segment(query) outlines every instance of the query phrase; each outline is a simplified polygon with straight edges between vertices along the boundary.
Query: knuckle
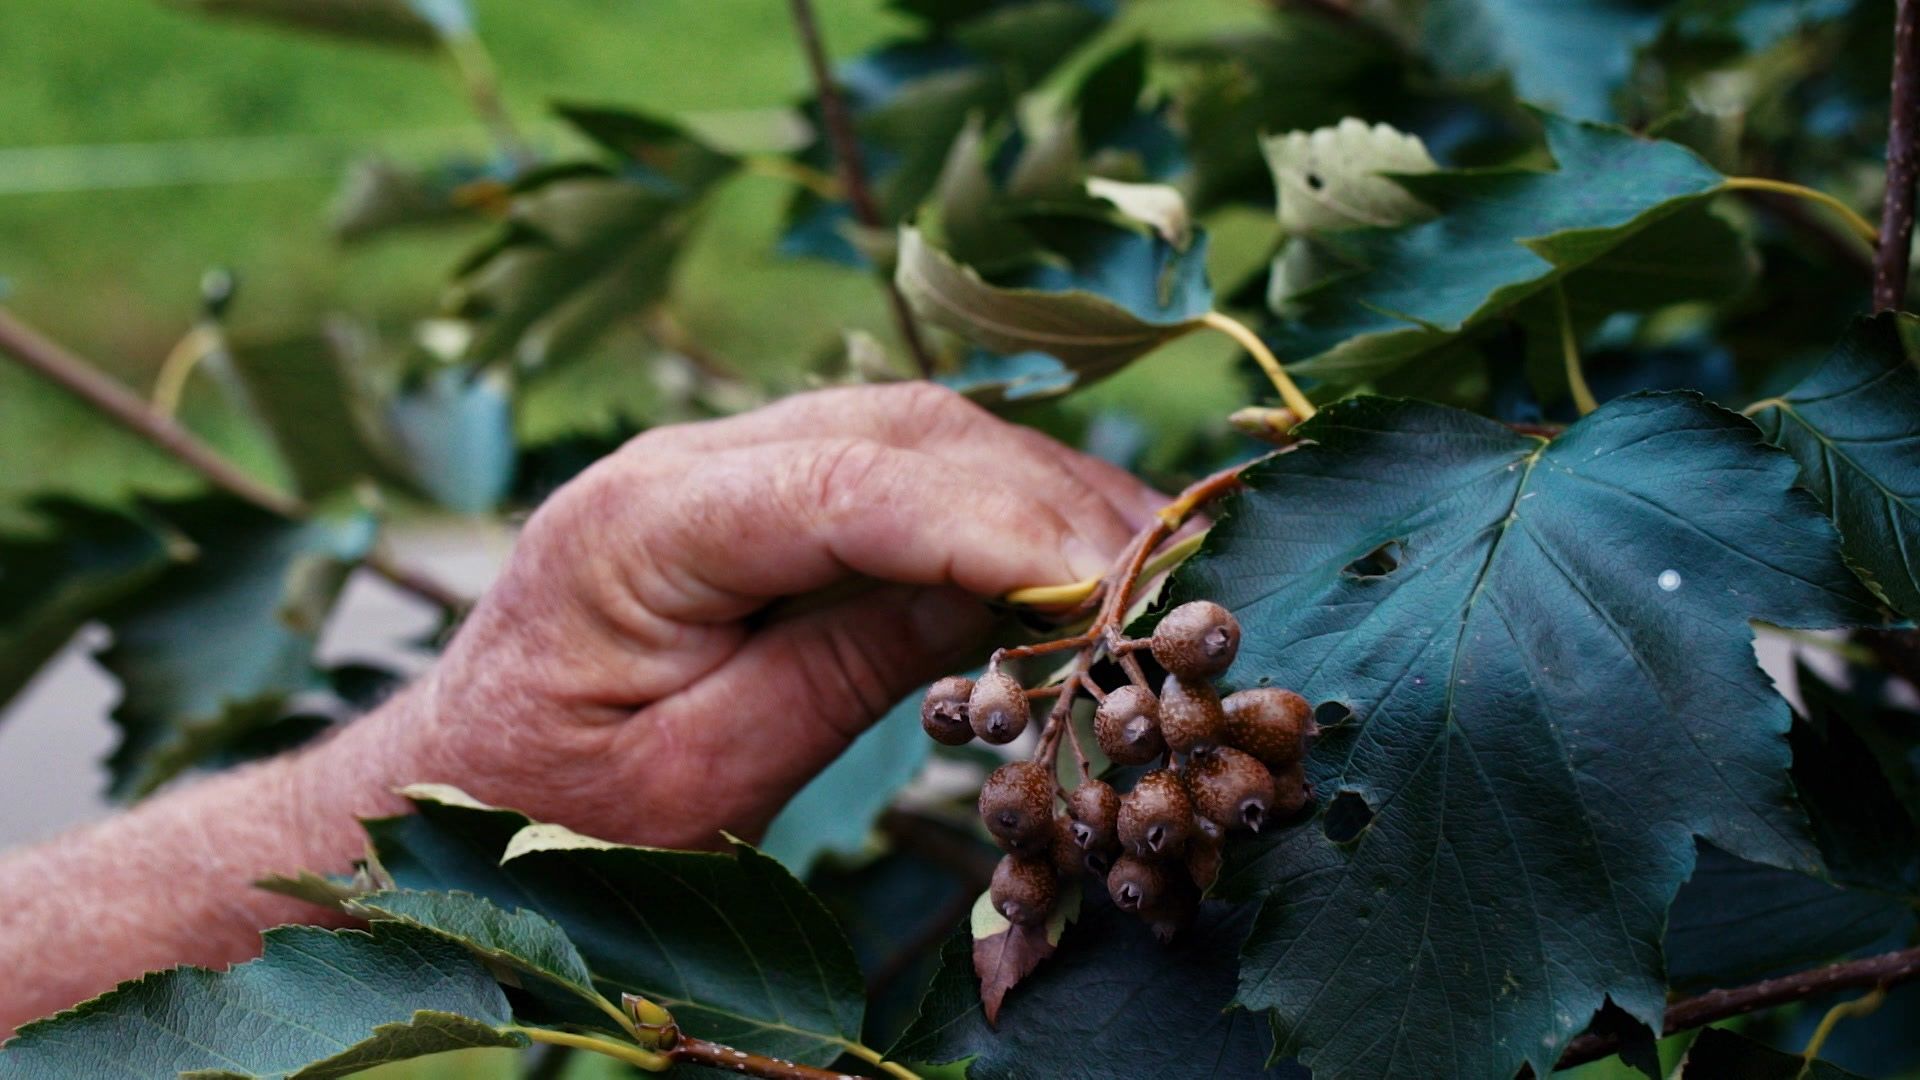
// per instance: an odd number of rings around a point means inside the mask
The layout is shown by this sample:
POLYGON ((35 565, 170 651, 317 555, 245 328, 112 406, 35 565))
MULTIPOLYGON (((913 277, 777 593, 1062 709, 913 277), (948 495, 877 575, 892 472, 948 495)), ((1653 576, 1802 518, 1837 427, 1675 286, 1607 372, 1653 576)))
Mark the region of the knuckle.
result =
POLYGON ((890 451, 879 442, 862 438, 841 438, 822 441, 812 452, 801 457, 792 487, 812 517, 831 520, 856 510, 867 500, 874 475, 883 465, 890 451))
POLYGON ((912 436, 923 439, 932 433, 974 427, 991 418, 989 413, 951 388, 927 380, 890 385, 883 390, 892 399, 886 402, 886 407, 897 423, 912 436))

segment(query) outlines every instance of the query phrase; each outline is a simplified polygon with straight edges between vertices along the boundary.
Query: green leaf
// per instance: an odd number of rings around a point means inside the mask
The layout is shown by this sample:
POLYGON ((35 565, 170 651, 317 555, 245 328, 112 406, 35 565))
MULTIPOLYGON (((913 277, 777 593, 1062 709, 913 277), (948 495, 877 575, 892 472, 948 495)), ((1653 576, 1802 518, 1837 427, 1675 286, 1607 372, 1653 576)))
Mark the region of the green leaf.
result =
POLYGON ((989 407, 1057 396, 1071 391, 1079 382, 1078 374, 1057 358, 1046 353, 1033 351, 1002 355, 977 349, 969 352, 958 370, 939 374, 935 380, 989 407))
POLYGON ((1856 1074, 1820 1060, 1809 1062, 1799 1055, 1777 1050, 1730 1030, 1709 1027, 1702 1031, 1690 1047, 1676 1075, 1677 1080, 1721 1080, 1736 1077, 1740 1080, 1865 1080, 1856 1074))
POLYGON ((479 169, 459 163, 446 163, 423 169, 405 167, 383 158, 369 158, 350 165, 328 215, 333 236, 347 244, 404 230, 483 221, 478 211, 492 198, 504 196, 505 183, 479 169))
POLYGON ((265 932, 263 956, 220 973, 188 966, 145 976, 57 1016, 25 1026, 0 1054, 0 1071, 17 1080, 87 1080, 110 1075, 169 1077, 185 1074, 204 1080, 238 1077, 295 1077, 306 1080, 342 1077, 388 1062, 470 1047, 521 1047, 529 1043, 511 1028, 508 1002, 483 965, 458 945, 416 928, 381 922, 367 932, 288 926, 265 932))
POLYGON ((1440 347, 1571 272, 1596 261, 1640 231, 1717 191, 1722 178, 1689 150, 1675 144, 1644 139, 1618 129, 1541 116, 1557 170, 1544 172, 1519 169, 1456 170, 1396 178, 1409 194, 1441 212, 1436 219, 1392 230, 1367 230, 1321 236, 1319 240, 1347 270, 1340 278, 1291 299, 1269 339, 1298 372, 1344 385, 1365 381, 1440 347))
POLYGON ((395 454, 380 414, 382 394, 375 385, 371 344, 346 325, 336 325, 319 331, 283 338, 235 342, 227 353, 243 388, 245 405, 269 434, 302 495, 311 500, 334 494, 364 479, 388 476, 395 454))
POLYGON ((112 424, 75 397, 23 367, 8 362, 0 365, 0 456, 9 466, 0 472, 0 528, 9 533, 43 534, 49 526, 39 519, 32 502, 56 496, 104 507, 125 506, 138 497, 169 498, 190 496, 205 488, 204 480, 144 440, 112 424))
POLYGON ((1365 228, 1391 228, 1431 218, 1435 212, 1392 179, 1393 174, 1429 173, 1438 169, 1419 137, 1401 133, 1385 123, 1372 125, 1351 116, 1335 126, 1265 137, 1261 144, 1275 182, 1279 222, 1289 236, 1298 236, 1365 228))
MULTIPOLYGON (((1874 750, 1855 725, 1872 723, 1873 708, 1858 691, 1849 693, 1825 682, 1803 662, 1796 665, 1796 682, 1808 719, 1796 721, 1790 739, 1794 757, 1793 778, 1800 800, 1807 810, 1829 873, 1834 880, 1911 898, 1920 897, 1920 824, 1905 804, 1895 779, 1885 774, 1874 750)), ((1890 764, 1905 771, 1911 767, 1902 762, 1890 764)))
POLYGON ((1609 99, 1632 70, 1635 51, 1655 37, 1668 4, 1663 0, 1425 0, 1421 37, 1422 51, 1441 74, 1463 79, 1486 79, 1506 72, 1521 98, 1581 119, 1609 119, 1615 115, 1609 99))
POLYGON ((1077 236, 1066 266, 1038 265, 1006 286, 990 283, 930 245, 916 228, 903 227, 896 281, 920 315, 995 353, 1043 352, 1060 359, 1086 383, 1113 373, 1132 360, 1194 329, 1211 309, 1213 299, 1206 278, 1206 236, 1198 231, 1189 249, 1180 252, 1162 238, 1111 226, 1091 226, 1077 236))
POLYGON ((97 659, 121 684, 124 699, 113 715, 124 737, 109 760, 116 795, 141 796, 258 726, 273 721, 290 695, 322 685, 311 651, 351 569, 369 549, 377 529, 363 512, 347 512, 296 524, 217 500, 169 509, 166 516, 197 549, 198 558, 167 571, 153 586, 106 617, 114 641, 97 659))
POLYGON ((1114 1080, 1214 1080, 1250 1077, 1305 1077, 1305 1070, 1291 1064, 1266 1068, 1272 1041, 1268 1026, 1259 1015, 1231 1008, 1236 952, 1248 926, 1250 910, 1206 903, 1195 923, 1170 946, 1159 944, 1141 921, 1090 897, 1087 912, 1067 928, 1056 953, 1007 996, 995 1029, 985 1021, 973 969, 973 937, 964 930, 947 939, 939 972, 924 997, 917 1020, 888 1054, 897 1059, 938 1063, 972 1059, 966 1073, 973 1080, 1012 1080, 1029 1077, 1099 1077, 1114 1080))
POLYGON ((1769 440, 1788 450, 1801 465, 1801 481, 1821 501, 1840 530, 1847 557, 1879 595, 1907 616, 1920 616, 1920 432, 1920 379, 1904 337, 1920 328, 1914 316, 1886 314, 1855 320, 1821 366, 1786 393, 1760 403, 1752 416, 1769 440))
POLYGON ((1734 986, 1839 958, 1885 939, 1913 921, 1907 902, 1884 894, 1838 887, 1813 877, 1740 859, 1702 843, 1691 879, 1680 889, 1669 912, 1664 948, 1670 985, 1687 992, 1734 986))
POLYGON ((603 993, 639 993, 671 1009, 685 1031, 732 1046, 821 1065, 859 1039, 865 988, 850 947, 831 915, 779 863, 741 843, 729 854, 667 851, 619 846, 579 836, 556 826, 535 824, 518 812, 486 808, 449 789, 409 789, 417 814, 367 823, 380 862, 401 889, 469 892, 507 908, 525 908, 557 923, 580 951, 603 993))
POLYGON ((508 911, 479 896, 458 892, 444 893, 398 890, 353 897, 345 903, 344 910, 374 920, 390 920, 421 929, 461 945, 488 961, 547 982, 603 1010, 613 1009, 596 989, 584 959, 560 927, 537 913, 522 909, 508 911))
POLYGON ((470 21, 464 0, 168 0, 172 3, 214 16, 232 16, 279 24, 307 31, 387 45, 424 49, 437 47, 445 31, 461 29, 470 21))
POLYGON ((17 693, 52 656, 59 652, 81 626, 150 583, 181 553, 171 549, 166 539, 146 523, 89 505, 64 501, 42 505, 39 515, 51 534, 45 538, 0 536, 0 706, 17 693))
POLYGON ((919 724, 920 692, 906 697, 852 743, 844 753, 796 794, 769 826, 759 848, 782 863, 797 876, 804 878, 818 859, 829 854, 852 858, 865 852, 875 824, 898 792, 918 775, 929 754, 931 744, 919 724))
POLYGON ((480 513, 494 508, 509 491, 517 461, 513 408, 509 386, 497 373, 477 375, 461 369, 449 368, 430 373, 418 386, 393 398, 386 407, 386 421, 403 472, 412 485, 440 505, 462 513, 480 513))
POLYGON ((466 355, 474 364, 510 358, 524 368, 536 369, 583 354, 616 320, 644 311, 665 295, 674 263, 691 225, 689 195, 659 184, 576 171, 533 178, 514 199, 507 230, 499 240, 471 260, 455 287, 456 310, 473 324, 474 334, 466 355))
POLYGON ((1281 685, 1352 710, 1351 720, 1326 727, 1308 763, 1323 813, 1314 823, 1240 845, 1220 886, 1230 896, 1268 895, 1244 953, 1238 1002, 1275 1011, 1282 1052, 1331 1073, 1508 1077, 1525 1060, 1543 1075, 1607 996, 1641 1021, 1657 1023, 1665 1006, 1659 949, 1665 912, 1693 863, 1695 834, 1745 858, 1813 873, 1820 865, 1787 780, 1789 711, 1754 664, 1750 621, 1816 628, 1877 620, 1875 607, 1840 559, 1832 527, 1793 482, 1794 467, 1740 419, 1686 392, 1620 397, 1546 443, 1466 412, 1420 403, 1361 398, 1330 406, 1298 431, 1307 444, 1250 472, 1252 493, 1228 505, 1202 552, 1175 575, 1172 602, 1207 596, 1237 612, 1246 633, 1229 685, 1281 685))

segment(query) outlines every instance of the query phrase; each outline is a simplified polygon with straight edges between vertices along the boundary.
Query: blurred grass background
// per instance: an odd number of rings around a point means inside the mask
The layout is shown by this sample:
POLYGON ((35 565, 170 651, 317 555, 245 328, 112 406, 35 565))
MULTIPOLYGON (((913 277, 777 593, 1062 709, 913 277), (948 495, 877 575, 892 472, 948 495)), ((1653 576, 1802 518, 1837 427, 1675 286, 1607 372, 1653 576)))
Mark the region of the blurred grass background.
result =
MULTIPOLYGON (((493 152, 445 58, 296 33, 242 20, 210 19, 159 0, 10 0, 0 43, 0 269, 6 300, 29 319, 141 388, 196 313, 199 276, 216 265, 237 271, 243 284, 231 321, 242 334, 293 332, 335 311, 395 324, 435 312, 451 267, 486 235, 486 226, 406 232, 344 247, 327 233, 327 212, 347 163, 373 154, 414 165, 493 152)), ((810 91, 783 0, 476 0, 481 34, 495 56, 510 111, 540 150, 563 156, 581 145, 546 109, 555 100, 623 104, 751 131, 810 91)), ((788 188, 780 181, 748 174, 720 191, 675 283, 676 312, 695 338, 751 373, 791 372, 838 347, 841 326, 889 327, 876 288, 858 271, 778 257, 772 250, 788 188)), ((1218 422, 1244 396, 1226 344, 1201 335, 1074 403, 1075 412, 1118 404, 1162 431, 1218 422)), ((832 54, 845 58, 883 41, 899 24, 879 0, 834 0, 818 8, 832 54)), ((1247 0, 1168 0, 1141 5, 1134 26, 1188 23, 1200 13, 1255 9, 1247 0)))
MULTIPOLYGON (((401 235, 343 248, 326 233, 326 211, 346 162, 372 152, 419 163, 461 153, 483 158, 492 151, 443 58, 294 33, 257 23, 206 18, 155 0, 10 0, 0 43, 0 251, 0 272, 21 312, 82 350, 132 375, 162 354, 195 311, 198 276, 211 265, 234 267, 244 284, 236 316, 242 326, 299 327, 334 309, 393 319, 431 312, 451 264, 484 234, 483 227, 401 235)), ((477 0, 481 30, 497 61, 511 111, 540 147, 565 153, 573 140, 547 117, 546 103, 559 99, 633 104, 666 113, 770 109, 790 104, 806 92, 806 79, 781 0, 642 2, 635 0, 477 0)), ((777 182, 749 177, 723 195, 706 248, 740 249, 750 239, 764 246, 785 193, 777 182)), ((841 54, 870 47, 893 25, 876 0, 839 0, 822 6, 823 30, 841 54)), ((777 264, 763 251, 768 287, 816 266, 777 264)), ((702 295, 695 280, 681 294, 702 295)))

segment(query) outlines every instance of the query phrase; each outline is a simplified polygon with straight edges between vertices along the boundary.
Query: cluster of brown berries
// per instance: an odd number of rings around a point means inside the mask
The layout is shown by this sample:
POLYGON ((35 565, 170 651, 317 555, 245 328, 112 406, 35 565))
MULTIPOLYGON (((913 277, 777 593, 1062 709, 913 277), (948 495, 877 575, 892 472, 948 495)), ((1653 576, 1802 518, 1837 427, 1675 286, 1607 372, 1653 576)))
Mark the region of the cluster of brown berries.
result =
MULTIPOLYGON (((1312 707, 1299 693, 1260 687, 1220 697, 1211 680, 1231 667, 1242 631, 1235 616, 1217 604, 1195 600, 1166 614, 1150 639, 1116 641, 1116 656, 1146 647, 1167 674, 1156 697, 1135 665, 1130 665, 1131 682, 1099 698, 1093 729, 1103 752, 1118 766, 1162 765, 1138 778, 1124 795, 1106 782, 1086 775, 1070 793, 1059 790, 1051 754, 1001 766, 987 778, 978 805, 986 828, 1006 852, 992 878, 991 897, 996 909, 1012 923, 1034 926, 1049 917, 1062 883, 1086 871, 1102 878, 1115 904, 1144 918, 1163 941, 1189 922, 1201 894, 1216 879, 1228 835, 1292 817, 1310 800, 1303 760, 1314 729, 1312 707)), ((977 681, 951 676, 931 686, 921 708, 923 728, 941 744, 960 745, 975 737, 996 745, 1013 741, 1028 727, 1031 695, 1013 677, 992 669, 977 681)))

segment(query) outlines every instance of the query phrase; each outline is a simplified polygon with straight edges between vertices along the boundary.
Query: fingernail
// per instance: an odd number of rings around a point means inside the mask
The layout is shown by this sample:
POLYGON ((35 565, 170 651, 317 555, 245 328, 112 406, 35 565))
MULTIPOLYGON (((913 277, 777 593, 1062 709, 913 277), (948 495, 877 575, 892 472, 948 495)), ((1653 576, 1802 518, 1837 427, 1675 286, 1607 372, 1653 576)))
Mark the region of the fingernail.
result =
POLYGON ((990 627, 991 614, 983 603, 966 593, 952 589, 933 589, 925 592, 915 601, 911 614, 912 630, 925 651, 936 654, 952 653, 976 644, 990 627))

